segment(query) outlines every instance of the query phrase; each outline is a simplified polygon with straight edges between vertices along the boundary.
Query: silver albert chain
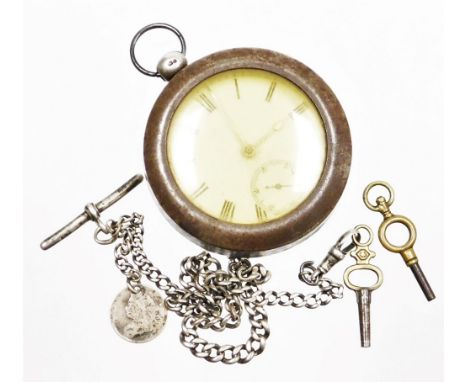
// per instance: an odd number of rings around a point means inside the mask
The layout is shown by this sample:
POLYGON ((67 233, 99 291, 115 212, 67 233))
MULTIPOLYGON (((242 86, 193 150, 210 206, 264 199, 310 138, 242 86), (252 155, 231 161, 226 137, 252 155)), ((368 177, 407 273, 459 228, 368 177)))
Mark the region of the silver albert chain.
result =
POLYGON ((168 309, 182 317, 181 343, 196 356, 211 362, 222 362, 228 364, 249 362, 253 357, 262 353, 270 333, 265 306, 277 305, 313 309, 329 303, 334 299, 342 298, 343 286, 324 277, 333 266, 340 261, 356 246, 353 239, 358 233, 354 230, 347 231, 329 251, 318 267, 309 261, 302 264, 299 275, 300 280, 318 288, 318 292, 311 294, 265 291, 260 287, 270 279, 270 272, 261 264, 252 265, 248 259, 231 258, 227 270, 222 269, 219 261, 206 252, 183 259, 181 263, 180 286, 174 283, 149 260, 143 249, 143 216, 137 213, 122 216, 117 220, 101 221, 101 213, 135 188, 144 178, 137 174, 100 202, 87 204, 83 213, 41 243, 41 248, 47 250, 90 220, 95 222, 97 226, 94 236, 96 242, 103 245, 115 244, 114 253, 116 266, 126 278, 127 286, 112 303, 111 318, 113 326, 122 337, 132 342, 145 342, 157 336, 164 326, 168 309), (243 345, 221 345, 209 342, 199 337, 197 329, 211 329, 215 331, 238 328, 244 309, 247 313, 251 324, 250 337, 243 345), (141 280, 142 275, 165 294, 164 301, 155 290, 142 285, 141 280))

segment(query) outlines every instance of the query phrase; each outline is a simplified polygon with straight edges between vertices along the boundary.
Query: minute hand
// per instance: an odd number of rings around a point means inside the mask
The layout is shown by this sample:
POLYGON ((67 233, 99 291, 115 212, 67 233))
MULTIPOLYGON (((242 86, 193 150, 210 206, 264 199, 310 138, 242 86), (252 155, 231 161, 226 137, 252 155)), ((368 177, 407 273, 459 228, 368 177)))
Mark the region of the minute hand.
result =
POLYGON ((231 132, 235 137, 238 142, 241 146, 243 148, 247 146, 247 144, 243 139, 238 132, 236 128, 236 125, 232 118, 221 108, 221 114, 224 116, 228 123, 228 127, 231 132))
POLYGON ((247 144, 243 138, 240 135, 236 127, 236 124, 230 116, 225 110, 222 103, 215 97, 214 97, 212 93, 211 95, 216 101, 216 103, 220 112, 224 117, 226 119, 227 125, 227 126, 238 142, 240 144, 241 148, 246 148, 247 144))

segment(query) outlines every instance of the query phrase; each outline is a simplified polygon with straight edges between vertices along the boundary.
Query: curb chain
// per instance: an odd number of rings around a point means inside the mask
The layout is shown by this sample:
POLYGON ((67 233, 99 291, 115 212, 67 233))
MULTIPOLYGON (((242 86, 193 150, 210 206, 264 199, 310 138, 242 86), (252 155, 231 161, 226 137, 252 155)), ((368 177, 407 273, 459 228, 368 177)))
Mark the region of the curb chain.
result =
POLYGON ((265 292, 260 287, 270 279, 270 272, 261 264, 252 265, 248 259, 231 259, 227 271, 223 270, 219 262, 207 252, 203 252, 198 255, 184 258, 181 263, 181 270, 179 278, 180 286, 174 283, 149 260, 143 250, 143 216, 137 213, 130 215, 124 215, 117 221, 108 221, 104 228, 100 226, 96 229, 95 240, 101 244, 107 244, 118 240, 114 253, 116 266, 126 278, 129 290, 134 293, 142 291, 141 274, 166 294, 165 304, 167 308, 183 318, 180 342, 197 357, 203 358, 210 362, 222 362, 228 364, 249 362, 253 357, 262 353, 270 333, 267 314, 264 307, 275 305, 314 309, 328 304, 334 299, 342 298, 343 286, 323 277, 334 264, 343 258, 351 248, 342 246, 345 236, 351 233, 346 233, 331 250, 323 262, 317 267, 311 262, 305 262, 301 267, 299 278, 307 284, 318 287, 319 291, 314 294, 269 291, 265 292), (210 329, 220 332, 227 328, 231 329, 239 327, 243 310, 247 312, 251 326, 250 336, 245 343, 236 346, 211 343, 201 338, 198 333, 198 329, 210 329))

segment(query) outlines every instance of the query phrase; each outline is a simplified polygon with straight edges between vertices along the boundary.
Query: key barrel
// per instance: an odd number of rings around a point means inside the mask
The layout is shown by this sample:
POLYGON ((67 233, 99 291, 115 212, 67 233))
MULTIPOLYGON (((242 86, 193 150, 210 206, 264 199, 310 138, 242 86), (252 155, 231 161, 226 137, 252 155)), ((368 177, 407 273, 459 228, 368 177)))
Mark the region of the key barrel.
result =
POLYGON ((419 264, 419 261, 413 248, 416 237, 416 232, 413 223, 404 217, 393 215, 391 224, 393 221, 407 225, 412 225, 412 229, 410 231, 410 238, 407 244, 401 247, 397 247, 389 243, 385 235, 386 226, 381 230, 379 231, 381 239, 380 239, 384 247, 389 250, 395 252, 399 252, 406 264, 411 270, 425 296, 428 302, 432 300, 436 297, 419 264))
POLYGON ((428 301, 435 299, 435 295, 422 270, 419 264, 420 263, 416 263, 412 265, 411 264, 410 268, 425 296, 428 301))
POLYGON ((371 294, 371 290, 365 288, 355 291, 358 305, 359 313, 360 334, 361 342, 361 347, 370 347, 371 341, 371 335, 370 314, 371 294))

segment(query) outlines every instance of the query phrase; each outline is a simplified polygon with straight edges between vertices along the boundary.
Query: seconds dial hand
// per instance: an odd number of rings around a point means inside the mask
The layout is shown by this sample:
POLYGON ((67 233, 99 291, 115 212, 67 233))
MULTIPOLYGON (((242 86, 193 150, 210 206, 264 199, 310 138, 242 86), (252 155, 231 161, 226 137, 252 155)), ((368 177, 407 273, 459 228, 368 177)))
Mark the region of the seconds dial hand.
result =
POLYGON ((265 189, 275 189, 279 190, 283 188, 290 187, 292 186, 288 184, 282 184, 278 183, 274 185, 269 185, 265 186, 265 189))

